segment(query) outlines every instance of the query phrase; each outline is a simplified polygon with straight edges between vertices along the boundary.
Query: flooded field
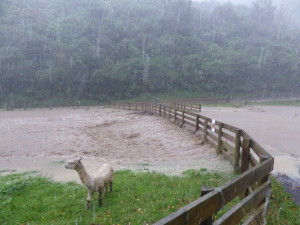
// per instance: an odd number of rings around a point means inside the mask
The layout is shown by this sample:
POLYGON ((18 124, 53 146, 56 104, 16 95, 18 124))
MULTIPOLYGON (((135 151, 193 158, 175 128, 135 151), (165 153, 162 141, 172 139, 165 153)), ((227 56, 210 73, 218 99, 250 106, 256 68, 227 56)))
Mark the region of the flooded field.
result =
POLYGON ((79 181, 77 174, 64 168, 64 162, 77 156, 83 156, 82 160, 88 171, 95 171, 104 162, 111 162, 116 169, 130 169, 144 171, 149 171, 153 170, 171 175, 179 175, 187 169, 198 169, 203 168, 231 172, 232 168, 227 161, 215 155, 215 151, 200 138, 183 129, 176 126, 163 118, 133 112, 100 107, 102 108, 76 109, 57 109, 53 110, 43 109, 36 109, 28 111, 0 111, 0 118, 0 170, 14 170, 21 171, 36 170, 59 181, 79 181))
POLYGON ((287 191, 293 194, 295 200, 300 206, 300 152, 299 148, 300 144, 300 107, 267 106, 248 106, 250 107, 234 108, 220 108, 204 107, 202 113, 204 115, 215 119, 238 127, 244 130, 248 133, 264 147, 275 159, 275 163, 273 173, 285 186, 287 191))

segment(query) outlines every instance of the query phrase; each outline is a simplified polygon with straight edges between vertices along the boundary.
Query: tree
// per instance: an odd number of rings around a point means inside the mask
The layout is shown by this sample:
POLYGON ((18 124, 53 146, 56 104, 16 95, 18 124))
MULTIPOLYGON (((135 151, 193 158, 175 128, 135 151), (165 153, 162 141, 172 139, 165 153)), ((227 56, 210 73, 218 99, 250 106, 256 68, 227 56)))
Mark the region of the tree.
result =
POLYGON ((272 6, 272 0, 256 0, 253 4, 251 9, 250 14, 254 20, 255 20, 262 24, 266 25, 270 25, 273 23, 274 19, 275 12, 275 8, 276 7, 272 6))

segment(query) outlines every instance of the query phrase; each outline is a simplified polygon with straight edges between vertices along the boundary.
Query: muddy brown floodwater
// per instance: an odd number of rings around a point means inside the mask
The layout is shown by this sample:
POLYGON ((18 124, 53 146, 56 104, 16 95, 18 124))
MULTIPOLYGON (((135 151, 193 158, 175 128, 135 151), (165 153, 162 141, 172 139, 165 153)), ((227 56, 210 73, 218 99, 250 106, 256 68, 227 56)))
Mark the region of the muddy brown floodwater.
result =
POLYGON ((221 157, 217 157, 214 150, 208 145, 204 144, 199 136, 193 135, 186 129, 181 129, 166 119, 146 114, 101 107, 95 108, 70 109, 35 109, 27 111, 0 111, 0 170, 3 174, 12 170, 21 171, 38 170, 43 174, 59 181, 73 181, 80 182, 76 172, 64 169, 64 162, 77 156, 83 156, 82 161, 88 172, 94 172, 104 162, 111 162, 116 169, 127 169, 143 171, 156 171, 171 175, 180 175, 184 170, 205 168, 211 170, 232 172, 232 166, 221 157))
POLYGON ((235 108, 218 108, 204 107, 202 113, 204 115, 209 117, 238 127, 245 130, 248 133, 263 146, 274 157, 275 161, 274 169, 273 173, 282 181, 286 188, 286 190, 293 194, 294 198, 298 205, 300 205, 300 107, 267 106, 247 106, 249 107, 235 108))

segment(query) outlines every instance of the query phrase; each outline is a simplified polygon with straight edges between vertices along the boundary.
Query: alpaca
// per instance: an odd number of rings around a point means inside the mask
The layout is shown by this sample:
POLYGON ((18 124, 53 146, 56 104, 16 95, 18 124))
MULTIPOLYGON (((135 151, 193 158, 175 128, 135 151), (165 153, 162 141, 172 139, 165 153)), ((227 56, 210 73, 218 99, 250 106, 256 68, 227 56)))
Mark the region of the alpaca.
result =
POLYGON ((107 190, 109 184, 110 190, 112 192, 112 188, 114 171, 111 165, 107 164, 102 165, 101 167, 94 176, 90 176, 85 169, 81 161, 82 157, 68 162, 65 166, 66 169, 72 169, 76 170, 79 176, 82 183, 82 184, 86 186, 88 190, 88 193, 86 201, 86 208, 89 209, 90 207, 90 203, 92 199, 94 193, 97 192, 99 193, 98 202, 99 200, 99 206, 103 205, 102 204, 102 200, 107 190))

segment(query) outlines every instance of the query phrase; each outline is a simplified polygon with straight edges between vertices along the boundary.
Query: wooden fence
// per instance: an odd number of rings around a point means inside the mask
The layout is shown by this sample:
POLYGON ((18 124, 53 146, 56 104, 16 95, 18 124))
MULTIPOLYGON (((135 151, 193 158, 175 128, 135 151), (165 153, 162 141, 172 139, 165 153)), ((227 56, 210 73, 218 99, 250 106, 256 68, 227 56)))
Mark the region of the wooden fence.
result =
POLYGON ((202 132, 204 141, 206 141, 212 145, 218 154, 222 154, 233 166, 233 170, 240 175, 222 186, 214 189, 200 198, 154 224, 161 225, 165 224, 172 225, 181 225, 234 224, 264 224, 264 222, 271 192, 271 185, 268 176, 273 169, 274 159, 267 151, 248 134, 243 130, 225 123, 220 122, 191 111, 160 104, 148 103, 134 103, 112 103, 113 107, 139 111, 140 110, 161 116, 173 121, 181 126, 187 124, 194 128, 195 132, 202 132), (236 197, 240 197, 240 202, 215 221, 212 219, 217 212, 236 197))
POLYGON ((215 104, 228 103, 230 102, 230 98, 226 97, 205 97, 207 98, 202 98, 184 99, 180 99, 168 101, 163 101, 160 103, 164 104, 169 105, 173 107, 184 109, 191 111, 196 111, 201 112, 201 105, 208 104, 215 104))

